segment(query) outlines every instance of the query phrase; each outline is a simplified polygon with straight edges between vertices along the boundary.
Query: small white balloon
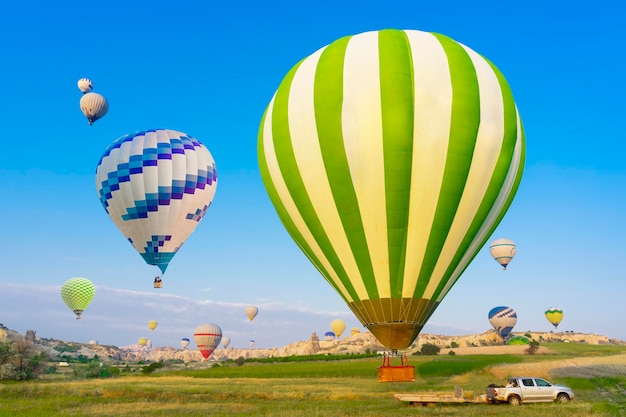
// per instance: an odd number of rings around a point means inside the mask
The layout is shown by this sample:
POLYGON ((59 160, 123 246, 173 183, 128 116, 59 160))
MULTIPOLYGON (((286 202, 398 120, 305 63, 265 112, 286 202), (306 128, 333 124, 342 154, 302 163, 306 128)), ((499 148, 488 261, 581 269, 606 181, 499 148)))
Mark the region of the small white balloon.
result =
POLYGON ((77 84, 79 89, 83 94, 91 92, 93 89, 93 83, 90 79, 86 78, 81 78, 78 82, 77 84))
POLYGON ((97 120, 103 117, 107 113, 109 105, 105 97, 97 93, 91 92, 84 94, 81 98, 80 102, 80 106, 81 110, 85 116, 88 120, 90 125, 97 120))

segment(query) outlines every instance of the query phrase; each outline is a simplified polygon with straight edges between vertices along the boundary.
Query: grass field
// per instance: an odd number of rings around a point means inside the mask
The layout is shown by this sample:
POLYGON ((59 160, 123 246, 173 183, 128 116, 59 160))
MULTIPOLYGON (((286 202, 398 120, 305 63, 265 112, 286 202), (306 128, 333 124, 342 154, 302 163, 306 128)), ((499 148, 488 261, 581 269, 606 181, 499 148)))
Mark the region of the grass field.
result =
POLYGON ((353 359, 349 360, 271 363, 245 363, 240 367, 233 362, 205 369, 184 369, 167 366, 151 374, 143 375, 139 372, 123 372, 118 376, 102 379, 76 379, 71 372, 47 375, 36 381, 0 383, 0 417, 42 416, 249 416, 313 417, 320 416, 482 416, 562 416, 575 417, 598 416, 626 416, 626 346, 572 345, 574 344, 546 344, 554 354, 546 355, 465 355, 410 356, 409 361, 415 368, 416 382, 381 383, 377 381, 377 368, 382 362, 380 358, 353 359), (576 392, 576 399, 568 404, 526 404, 519 406, 480 404, 438 405, 430 407, 418 407, 395 401, 393 394, 399 392, 434 391, 453 391, 455 385, 462 386, 466 395, 473 397, 483 393, 485 385, 504 382, 499 375, 507 369, 519 371, 538 369, 553 382, 569 385, 576 392))

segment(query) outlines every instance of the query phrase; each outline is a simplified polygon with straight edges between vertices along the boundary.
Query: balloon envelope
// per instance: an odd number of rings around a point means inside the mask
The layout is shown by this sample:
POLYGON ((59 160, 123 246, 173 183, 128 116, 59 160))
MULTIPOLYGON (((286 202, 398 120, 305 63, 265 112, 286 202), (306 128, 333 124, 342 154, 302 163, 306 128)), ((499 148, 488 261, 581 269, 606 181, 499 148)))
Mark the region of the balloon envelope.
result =
POLYGON ((91 92, 93 89, 93 83, 90 79, 86 78, 82 78, 78 80, 77 84, 79 89, 83 94, 91 92))
POLYGON ((194 332, 194 340, 204 360, 206 361, 220 343, 222 336, 222 332, 220 327, 214 324, 206 323, 208 324, 203 324, 197 327, 194 332))
POLYGON ((157 328, 158 324, 159 323, 155 320, 150 320, 148 323, 148 328, 152 331, 153 331, 157 328))
POLYGON ((504 306, 495 307, 489 311, 488 316, 489 321, 501 338, 506 339, 512 330, 516 323, 517 319, 517 314, 512 308, 504 306))
POLYGON ((222 337, 221 343, 222 343, 223 348, 227 348, 229 346, 230 342, 230 338, 228 337, 222 337))
POLYGON ((530 343, 529 339, 523 336, 512 336, 514 337, 509 338, 506 343, 508 345, 526 345, 530 344, 530 343))
POLYGON ((490 245, 489 249, 492 256, 505 270, 512 259, 516 253, 516 245, 512 240, 504 238, 500 238, 493 241, 490 245))
POLYGON ((111 219, 148 264, 157 266, 164 274, 170 261, 207 212, 214 196, 217 184, 217 172, 213 158, 207 148, 196 139, 182 132, 164 129, 154 129, 123 136, 109 146, 100 160, 96 172, 96 187, 101 203, 111 219))
POLYGON ((190 342, 190 339, 188 338, 182 338, 181 341, 181 347, 184 349, 186 349, 190 342))
POLYGON ((522 124, 508 84, 500 72, 489 61, 467 47, 443 35, 411 30, 380 30, 342 38, 312 54, 293 67, 280 84, 260 123, 258 143, 259 165, 265 188, 282 222, 293 239, 365 327, 385 346, 391 349, 407 348, 500 222, 511 203, 521 180, 525 150, 522 124))
POLYGON ((95 295, 95 286, 90 280, 80 277, 75 277, 67 280, 61 287, 61 296, 66 305, 76 314, 76 319, 80 319, 83 312, 91 302, 95 295))
POLYGON ((557 328, 563 318, 564 314, 562 309, 554 307, 551 307, 545 311, 545 316, 550 323, 556 328, 557 328))
POLYGON ((139 338, 138 343, 141 346, 145 346, 147 344, 148 340, 147 338, 143 337, 141 338, 139 338))
POLYGON ((355 327, 352 327, 350 333, 351 331, 351 336, 355 336, 356 334, 360 334, 360 329, 359 329, 355 327))
POLYGON ((258 313, 258 308, 255 306, 248 306, 245 311, 247 316, 251 322, 255 318, 258 313))
POLYGON ((345 329, 346 325, 345 321, 344 321, 340 319, 336 319, 331 322, 331 328, 335 335, 339 338, 345 329))
POLYGON ((97 93, 89 92, 84 94, 81 98, 79 103, 81 110, 85 116, 88 120, 89 124, 92 125, 96 121, 104 116, 108 111, 109 106, 107 101, 105 97, 97 93))

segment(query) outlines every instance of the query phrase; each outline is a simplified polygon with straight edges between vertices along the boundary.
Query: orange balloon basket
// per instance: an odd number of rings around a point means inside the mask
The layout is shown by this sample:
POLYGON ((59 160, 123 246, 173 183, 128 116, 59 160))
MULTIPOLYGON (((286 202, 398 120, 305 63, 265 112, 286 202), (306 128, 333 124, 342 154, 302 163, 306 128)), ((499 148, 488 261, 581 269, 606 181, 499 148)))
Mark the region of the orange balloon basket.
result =
POLYGON ((400 365, 391 365, 391 357, 396 355, 390 354, 392 355, 385 354, 383 357, 383 362, 382 366, 378 367, 378 382, 415 382, 415 367, 408 364, 408 359, 405 354, 400 356, 400 365))
POLYGON ((154 288, 162 288, 162 281, 160 277, 156 277, 154 281, 154 288))

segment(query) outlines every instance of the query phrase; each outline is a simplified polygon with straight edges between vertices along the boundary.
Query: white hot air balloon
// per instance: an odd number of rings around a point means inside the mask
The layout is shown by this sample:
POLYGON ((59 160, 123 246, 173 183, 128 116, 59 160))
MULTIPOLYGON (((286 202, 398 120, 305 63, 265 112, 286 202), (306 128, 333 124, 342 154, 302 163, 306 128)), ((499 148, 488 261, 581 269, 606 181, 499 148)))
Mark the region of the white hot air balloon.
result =
POLYGON ((92 92, 89 92, 84 94, 81 98, 80 102, 80 106, 81 110, 91 125, 96 121, 101 118, 107 113, 109 106, 107 101, 105 97, 100 94, 92 92))
POLYGON ((217 170, 212 156, 207 148, 197 139, 182 132, 166 129, 152 129, 120 137, 106 149, 96 169, 96 188, 102 205, 111 219, 148 265, 154 265, 164 274, 171 260, 205 215, 213 199, 217 185, 217 170))
POLYGON ((224 349, 225 349, 229 346, 230 342, 230 338, 228 337, 222 337, 222 338, 221 342, 224 349))
POLYGON ((253 321, 253 320, 256 316, 258 313, 258 308, 255 306, 248 306, 245 311, 246 314, 249 319, 249 321, 253 321))
POLYGON ((181 347, 184 349, 186 349, 190 342, 190 339, 185 337, 186 338, 181 338, 181 347))
POLYGON ((86 78, 81 78, 78 82, 77 84, 80 91, 84 94, 91 92, 93 89, 93 83, 90 79, 86 78))
POLYGON ((516 253, 516 245, 512 240, 504 238, 500 238, 493 241, 490 245, 489 249, 492 256, 503 267, 504 271, 516 253))
POLYGON ((206 323, 208 324, 203 324, 197 327, 194 332, 194 340, 203 358, 203 361, 207 361, 210 356, 220 343, 222 338, 222 331, 220 327, 214 324, 206 323))

